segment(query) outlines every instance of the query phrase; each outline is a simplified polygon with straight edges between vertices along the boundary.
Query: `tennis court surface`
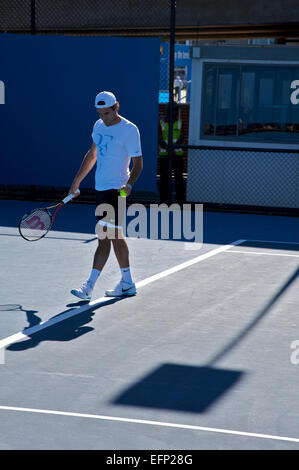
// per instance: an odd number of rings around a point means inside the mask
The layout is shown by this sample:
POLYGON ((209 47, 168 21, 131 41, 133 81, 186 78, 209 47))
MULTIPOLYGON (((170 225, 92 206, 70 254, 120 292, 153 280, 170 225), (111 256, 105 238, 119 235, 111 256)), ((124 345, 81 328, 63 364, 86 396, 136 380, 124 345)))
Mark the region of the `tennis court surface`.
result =
POLYGON ((81 285, 88 275, 97 242, 94 233, 94 207, 71 203, 47 237, 36 243, 28 243, 18 235, 17 222, 24 212, 37 204, 20 201, 0 201, 3 216, 0 229, 1 282, 0 313, 0 449, 195 449, 299 449, 297 392, 299 385, 299 325, 298 314, 299 280, 299 218, 289 217, 204 212, 203 245, 199 251, 184 250, 184 243, 162 240, 128 239, 133 274, 138 290, 138 296, 124 299, 104 298, 104 291, 119 281, 119 269, 113 252, 96 286, 90 304, 71 296, 70 290, 81 285))

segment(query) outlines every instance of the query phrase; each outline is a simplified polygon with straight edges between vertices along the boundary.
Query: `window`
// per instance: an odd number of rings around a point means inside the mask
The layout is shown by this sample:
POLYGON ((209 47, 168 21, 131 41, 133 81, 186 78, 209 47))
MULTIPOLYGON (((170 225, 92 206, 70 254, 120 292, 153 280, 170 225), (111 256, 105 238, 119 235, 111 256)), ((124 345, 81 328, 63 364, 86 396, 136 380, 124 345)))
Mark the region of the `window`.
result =
POLYGON ((238 68, 232 68, 228 67, 218 71, 218 86, 216 104, 216 136, 229 135, 236 135, 237 129, 237 114, 239 94, 239 72, 238 68))
POLYGON ((299 78, 299 67, 290 65, 278 66, 231 64, 205 64, 204 69, 202 102, 201 139, 226 140, 245 142, 255 142, 299 143, 299 105, 292 104, 290 98, 292 91, 290 87, 292 81, 299 78))

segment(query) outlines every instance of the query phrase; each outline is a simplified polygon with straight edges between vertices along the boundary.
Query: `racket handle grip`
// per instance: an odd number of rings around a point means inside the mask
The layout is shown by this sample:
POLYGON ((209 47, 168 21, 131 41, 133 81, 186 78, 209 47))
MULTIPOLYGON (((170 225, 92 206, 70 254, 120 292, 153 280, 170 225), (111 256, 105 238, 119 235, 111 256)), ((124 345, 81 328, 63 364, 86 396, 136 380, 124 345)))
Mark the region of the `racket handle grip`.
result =
POLYGON ((76 194, 81 192, 80 191, 79 189, 77 190, 76 191, 75 194, 71 194, 70 194, 65 198, 64 198, 62 202, 65 204, 75 197, 75 195, 76 194))

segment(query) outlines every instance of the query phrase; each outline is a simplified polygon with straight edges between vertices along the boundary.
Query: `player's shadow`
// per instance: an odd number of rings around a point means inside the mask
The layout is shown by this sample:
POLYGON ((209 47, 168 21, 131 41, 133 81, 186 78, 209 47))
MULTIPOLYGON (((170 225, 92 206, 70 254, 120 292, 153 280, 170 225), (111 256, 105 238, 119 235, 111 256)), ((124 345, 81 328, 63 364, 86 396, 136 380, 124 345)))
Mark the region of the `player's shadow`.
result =
POLYGON ((40 324, 41 320, 42 319, 35 314, 39 312, 38 311, 32 310, 26 310, 26 315, 29 326, 30 327, 36 326, 36 325, 40 324))
POLYGON ((41 318, 35 314, 39 312, 35 310, 27 310, 22 307, 22 305, 18 304, 3 304, 5 305, 0 305, 0 311, 5 311, 9 312, 10 311, 14 311, 19 312, 17 311, 25 312, 26 314, 27 319, 28 323, 28 327, 33 327, 37 325, 41 322, 41 318))
POLYGON ((22 351, 33 348, 40 344, 43 341, 71 341, 89 332, 94 330, 94 328, 90 326, 84 326, 92 321, 96 310, 104 306, 110 305, 124 299, 122 298, 112 298, 107 301, 102 302, 97 305, 93 305, 88 309, 78 314, 74 313, 74 315, 69 318, 63 320, 52 325, 47 326, 47 323, 53 322, 53 320, 58 320, 60 316, 67 314, 72 311, 76 307, 81 307, 88 302, 82 301, 66 305, 70 308, 52 317, 43 324, 43 328, 39 331, 30 331, 34 326, 38 326, 42 320, 38 317, 32 315, 34 311, 29 311, 30 315, 27 314, 27 318, 29 325, 24 328, 23 333, 27 335, 29 338, 9 345, 6 349, 10 351, 22 351))

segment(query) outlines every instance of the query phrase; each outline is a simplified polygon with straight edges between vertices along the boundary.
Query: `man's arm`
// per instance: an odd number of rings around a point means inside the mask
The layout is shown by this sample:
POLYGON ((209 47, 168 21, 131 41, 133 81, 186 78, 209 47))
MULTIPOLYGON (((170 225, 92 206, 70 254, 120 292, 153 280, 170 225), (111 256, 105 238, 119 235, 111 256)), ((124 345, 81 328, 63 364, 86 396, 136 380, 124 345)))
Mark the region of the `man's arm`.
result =
POLYGON ((143 156, 140 156, 132 158, 133 162, 133 166, 131 171, 129 181, 128 179, 127 185, 122 186, 121 190, 122 189, 124 189, 127 194, 127 196, 129 196, 131 192, 131 188, 127 186, 128 184, 132 186, 134 185, 141 173, 143 168, 143 156))
POLYGON ((76 190, 79 189, 80 184, 82 181, 87 175, 91 170, 95 164, 97 159, 97 148, 94 142, 93 142, 91 147, 84 157, 80 167, 74 179, 70 188, 69 193, 75 194, 76 190))

